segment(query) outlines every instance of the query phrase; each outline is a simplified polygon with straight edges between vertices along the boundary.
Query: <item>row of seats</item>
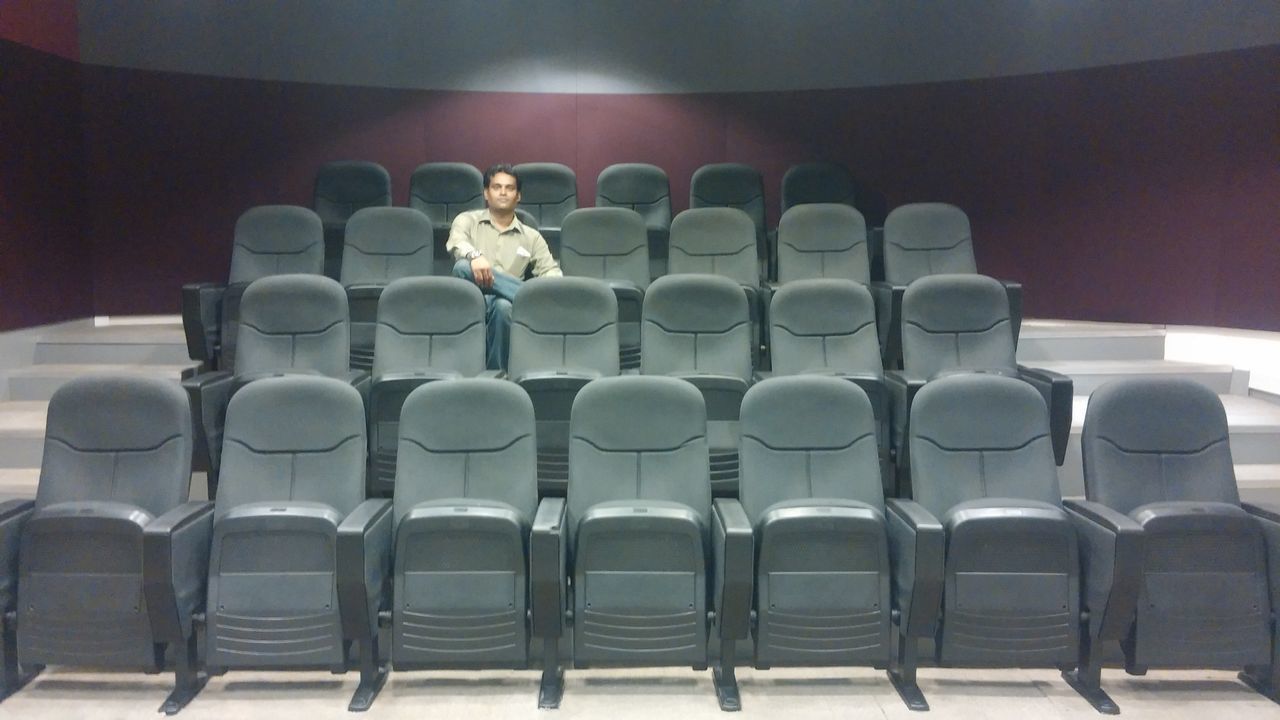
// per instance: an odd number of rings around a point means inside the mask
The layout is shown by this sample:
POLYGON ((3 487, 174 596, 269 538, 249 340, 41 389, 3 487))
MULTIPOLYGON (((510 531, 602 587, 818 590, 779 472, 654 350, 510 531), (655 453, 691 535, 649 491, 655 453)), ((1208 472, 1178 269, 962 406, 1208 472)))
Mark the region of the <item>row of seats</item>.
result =
MULTIPOLYGON (((1006 288, 982 275, 936 275, 920 279, 905 289, 903 308, 905 349, 903 369, 882 371, 872 295, 864 285, 841 279, 804 280, 781 285, 773 299, 768 321, 777 359, 772 372, 753 369, 750 301, 739 284, 715 274, 664 275, 647 288, 634 327, 641 374, 686 378, 704 394, 710 425, 713 487, 719 495, 734 496, 738 477, 738 424, 741 401, 751 384, 769 375, 827 374, 858 384, 872 399, 888 493, 901 495, 911 473, 906 423, 915 396, 930 380, 963 370, 1018 377, 1036 388, 1050 412, 1055 458, 1062 463, 1071 423, 1072 382, 1063 375, 1017 365, 1006 288)), ((437 379, 481 375, 485 348, 485 303, 473 283, 450 277, 400 278, 378 295, 375 321, 362 330, 370 339, 372 377, 347 363, 351 329, 348 296, 337 282, 318 275, 276 275, 253 281, 242 294, 233 369, 204 373, 186 382, 199 418, 201 457, 209 457, 211 483, 216 485, 222 417, 232 393, 257 378, 286 373, 318 373, 352 382, 369 403, 372 492, 389 494, 395 473, 395 426, 404 398, 418 385, 437 379)), ((545 493, 562 494, 567 475, 569 410, 577 393, 592 380, 622 373, 620 304, 606 283, 589 277, 535 278, 522 285, 513 302, 508 377, 532 395, 539 422, 539 474, 545 493)))
MULTIPOLYGON (((341 161, 324 164, 317 174, 313 205, 325 223, 327 243, 326 274, 336 279, 341 262, 343 226, 355 212, 365 207, 392 206, 391 175, 380 165, 370 162, 341 161)), ((624 163, 609 166, 598 176, 595 207, 624 207, 641 213, 647 229, 655 276, 665 273, 666 237, 673 223, 669 180, 665 170, 650 164, 624 163)), ((745 211, 753 225, 758 258, 768 269, 768 278, 776 277, 777 247, 773 233, 766 230, 764 190, 760 172, 746 164, 720 163, 701 166, 691 177, 689 207, 731 207, 745 211)), ((450 224, 460 212, 484 208, 482 173, 467 163, 438 162, 419 165, 410 178, 407 206, 427 214, 435 229, 437 256, 444 257, 443 248, 450 224)), ((836 203, 856 208, 879 228, 887 210, 883 196, 856 181, 846 167, 829 161, 793 165, 782 178, 781 214, 795 206, 810 203, 836 203)), ((521 180, 521 217, 540 228, 554 251, 558 250, 561 227, 569 214, 580 207, 575 171, 563 164, 538 162, 514 166, 521 180)))
POLYGON ((227 411, 223 486, 214 502, 187 502, 193 442, 187 398, 170 382, 136 378, 84 378, 64 385, 51 400, 37 499, 0 504, 5 693, 48 663, 162 670, 166 647, 175 662, 175 689, 161 709, 175 714, 201 690, 207 675, 243 668, 360 668, 361 679, 349 709, 367 710, 388 674, 379 652, 379 631, 390 636, 390 665, 397 669, 543 668, 539 705, 556 707, 563 689, 563 666, 711 666, 721 708, 740 709, 735 666, 870 666, 884 669, 910 709, 929 709, 915 678, 922 649, 947 666, 1054 667, 1100 712, 1119 712, 1101 685, 1102 651, 1118 642, 1131 675, 1153 667, 1243 668, 1242 678, 1275 699, 1277 684, 1275 605, 1280 513, 1238 501, 1224 412, 1215 394, 1188 380, 1139 380, 1114 383, 1093 393, 1082 434, 1087 501, 1062 500, 1055 475, 1047 414, 1041 396, 1025 382, 973 372, 941 378, 920 389, 908 432, 916 467, 911 499, 882 496, 873 407, 859 386, 830 377, 773 377, 750 388, 742 402, 742 499, 712 498, 705 400, 693 385, 671 377, 629 376, 600 379, 583 388, 571 405, 568 497, 539 499, 534 469, 537 429, 533 401, 518 385, 485 377, 430 383, 413 390, 403 407, 394 498, 364 499, 365 418, 359 392, 335 378, 296 376, 257 380, 235 394, 227 411))

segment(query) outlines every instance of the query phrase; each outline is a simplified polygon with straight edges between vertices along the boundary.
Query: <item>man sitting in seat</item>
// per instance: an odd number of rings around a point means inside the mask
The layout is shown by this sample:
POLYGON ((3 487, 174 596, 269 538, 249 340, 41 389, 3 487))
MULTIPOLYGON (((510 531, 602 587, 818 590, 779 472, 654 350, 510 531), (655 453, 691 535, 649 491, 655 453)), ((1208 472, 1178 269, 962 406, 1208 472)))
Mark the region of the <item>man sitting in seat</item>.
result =
POLYGON ((484 174, 484 197, 488 208, 461 213, 454 220, 446 247, 455 261, 453 275, 475 283, 486 296, 486 355, 488 369, 506 369, 508 360, 511 305, 526 273, 531 271, 534 276, 563 276, 541 233, 520 223, 515 211, 520 199, 520 181, 510 164, 491 166, 484 174))

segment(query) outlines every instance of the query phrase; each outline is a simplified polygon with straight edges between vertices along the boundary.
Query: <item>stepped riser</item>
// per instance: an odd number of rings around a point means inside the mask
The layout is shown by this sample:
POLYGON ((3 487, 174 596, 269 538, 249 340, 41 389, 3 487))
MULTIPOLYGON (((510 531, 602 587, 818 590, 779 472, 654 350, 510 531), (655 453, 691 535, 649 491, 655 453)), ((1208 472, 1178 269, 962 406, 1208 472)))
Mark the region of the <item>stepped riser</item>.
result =
POLYGON ((1147 336, 1095 337, 1020 337, 1017 355, 1018 361, 1025 364, 1033 364, 1040 361, 1076 361, 1103 358, 1118 360, 1158 360, 1164 358, 1164 335, 1147 336))
POLYGON ((190 362, 185 344, 102 343, 56 343, 42 341, 36 344, 34 362, 38 364, 58 363, 63 364, 96 363, 125 364, 131 363, 144 364, 181 364, 190 362))
POLYGON ((8 435, 0 435, 0 467, 7 468, 26 468, 39 467, 42 461, 43 447, 43 438, 8 435))
POLYGON ((1108 382, 1121 379, 1132 379, 1138 377, 1153 377, 1190 380, 1202 384, 1217 394, 1228 394, 1232 392, 1233 382, 1233 373, 1226 371, 1221 372, 1192 372, 1170 373, 1165 372, 1144 374, 1139 372, 1123 373, 1107 373, 1071 374, 1075 395, 1087 395, 1108 382))

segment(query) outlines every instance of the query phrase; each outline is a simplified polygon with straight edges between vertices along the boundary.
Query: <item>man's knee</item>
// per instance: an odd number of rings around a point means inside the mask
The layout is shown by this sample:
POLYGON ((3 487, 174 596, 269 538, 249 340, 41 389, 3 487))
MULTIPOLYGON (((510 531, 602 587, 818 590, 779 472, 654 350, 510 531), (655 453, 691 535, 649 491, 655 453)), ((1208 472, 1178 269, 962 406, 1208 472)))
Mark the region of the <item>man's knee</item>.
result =
POLYGON ((512 310, 512 303, 504 298, 495 298, 492 307, 492 312, 494 317, 503 321, 509 322, 512 310))
POLYGON ((453 265, 452 276, 468 280, 473 280, 473 274, 471 266, 471 261, 466 259, 460 259, 453 265))

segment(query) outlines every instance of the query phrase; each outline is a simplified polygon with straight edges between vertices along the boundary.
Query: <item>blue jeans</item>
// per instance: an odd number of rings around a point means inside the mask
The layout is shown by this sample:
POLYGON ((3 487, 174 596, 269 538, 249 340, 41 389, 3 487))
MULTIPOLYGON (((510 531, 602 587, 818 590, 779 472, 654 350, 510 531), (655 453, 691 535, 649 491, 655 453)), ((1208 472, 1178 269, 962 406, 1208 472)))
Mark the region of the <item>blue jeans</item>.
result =
MULTIPOLYGON (((509 344, 512 303, 517 292, 523 283, 520 279, 495 269, 493 273, 494 280, 491 288, 481 288, 486 302, 486 367, 491 370, 506 370, 508 363, 509 344)), ((453 275, 473 283, 475 280, 470 261, 463 259, 454 264, 453 275)))

